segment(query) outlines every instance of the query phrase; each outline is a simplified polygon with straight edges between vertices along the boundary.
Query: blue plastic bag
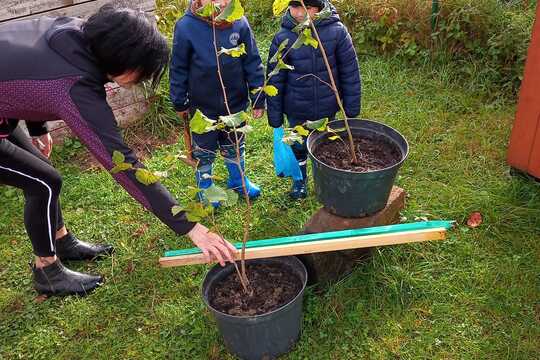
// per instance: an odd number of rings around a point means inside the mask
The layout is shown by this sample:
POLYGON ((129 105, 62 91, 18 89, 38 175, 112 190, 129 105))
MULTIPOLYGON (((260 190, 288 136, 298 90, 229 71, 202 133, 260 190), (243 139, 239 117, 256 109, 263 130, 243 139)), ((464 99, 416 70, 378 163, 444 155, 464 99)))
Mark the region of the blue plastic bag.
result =
POLYGON ((284 135, 284 131, 283 127, 274 129, 274 162, 275 172, 277 176, 284 177, 292 177, 295 181, 304 179, 303 178, 298 162, 290 146, 282 141, 284 135))

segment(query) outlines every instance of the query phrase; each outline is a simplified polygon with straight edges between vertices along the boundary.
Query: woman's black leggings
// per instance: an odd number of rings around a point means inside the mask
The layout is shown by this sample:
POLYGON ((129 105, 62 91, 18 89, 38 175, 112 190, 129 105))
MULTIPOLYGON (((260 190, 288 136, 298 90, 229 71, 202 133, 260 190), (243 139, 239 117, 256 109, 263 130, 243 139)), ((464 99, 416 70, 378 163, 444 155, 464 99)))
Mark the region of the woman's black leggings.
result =
POLYGON ((61 176, 51 164, 33 145, 30 139, 21 128, 17 127, 8 138, 0 138, 0 183, 18 188, 23 190, 25 199, 24 216, 24 221, 27 232, 33 246, 34 254, 43 258, 55 255, 55 233, 64 226, 60 207, 59 198, 62 182, 61 176))

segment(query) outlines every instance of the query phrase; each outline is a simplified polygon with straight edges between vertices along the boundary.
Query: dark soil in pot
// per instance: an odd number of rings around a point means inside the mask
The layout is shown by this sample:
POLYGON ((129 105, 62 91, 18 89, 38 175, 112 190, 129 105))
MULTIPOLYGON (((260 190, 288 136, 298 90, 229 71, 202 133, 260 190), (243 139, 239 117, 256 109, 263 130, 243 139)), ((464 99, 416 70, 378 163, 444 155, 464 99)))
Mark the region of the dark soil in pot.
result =
POLYGON ((402 153, 396 144, 390 141, 384 136, 374 134, 370 137, 358 135, 353 135, 355 146, 355 151, 358 160, 358 164, 353 164, 349 148, 349 143, 346 137, 342 141, 338 139, 334 141, 327 139, 315 148, 314 155, 325 164, 334 168, 358 172, 366 172, 379 170, 388 168, 396 164, 402 160, 402 153))
POLYGON ((264 314, 271 312, 279 308, 293 300, 302 289, 302 281, 286 267, 281 266, 278 264, 266 264, 248 264, 246 269, 251 288, 254 291, 252 296, 246 295, 236 272, 232 272, 215 286, 211 293, 209 298, 211 306, 217 310, 223 313, 235 316, 252 316, 264 314))

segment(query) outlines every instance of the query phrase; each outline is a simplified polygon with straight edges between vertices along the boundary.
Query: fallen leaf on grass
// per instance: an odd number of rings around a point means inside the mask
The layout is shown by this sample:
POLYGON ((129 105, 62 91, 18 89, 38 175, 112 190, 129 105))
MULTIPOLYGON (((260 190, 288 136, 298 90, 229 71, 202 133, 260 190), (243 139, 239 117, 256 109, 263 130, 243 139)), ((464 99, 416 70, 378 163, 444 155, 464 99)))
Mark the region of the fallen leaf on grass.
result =
POLYGON ((135 267, 133 261, 130 261, 127 266, 125 270, 125 271, 127 274, 131 274, 134 270, 135 267))
POLYGON ((142 224, 132 235, 135 237, 139 237, 143 235, 147 232, 149 226, 147 225, 149 224, 142 224))
POLYGON ((48 296, 45 294, 40 294, 42 295, 38 295, 34 300, 37 304, 41 304, 42 303, 48 299, 48 296))
POLYGON ((475 228, 481 225, 483 221, 482 216, 483 215, 479 212, 473 212, 469 217, 467 221, 467 225, 471 228, 475 228))

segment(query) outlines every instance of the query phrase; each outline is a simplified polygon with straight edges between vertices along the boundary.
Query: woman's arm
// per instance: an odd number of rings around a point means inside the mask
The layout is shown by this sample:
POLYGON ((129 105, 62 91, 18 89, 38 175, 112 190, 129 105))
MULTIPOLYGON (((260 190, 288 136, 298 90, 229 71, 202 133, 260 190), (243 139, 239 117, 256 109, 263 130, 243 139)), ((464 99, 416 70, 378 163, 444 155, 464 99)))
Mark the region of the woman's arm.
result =
MULTIPOLYGON (((125 145, 112 110, 106 101, 106 94, 103 88, 87 80, 81 79, 70 89, 71 103, 67 105, 62 116, 65 122, 84 144, 99 162, 109 171, 114 167, 112 156, 114 150, 122 153, 127 163, 131 164, 135 168, 144 168, 132 150, 125 145)), ((214 256, 222 266, 227 261, 233 261, 236 250, 232 245, 200 224, 188 221, 184 212, 173 215, 172 208, 178 204, 168 190, 158 182, 146 185, 137 180, 134 171, 128 170, 112 175, 115 179, 127 192, 147 209, 154 213, 159 219, 177 234, 189 236, 196 246, 200 248, 209 262, 214 256)))

